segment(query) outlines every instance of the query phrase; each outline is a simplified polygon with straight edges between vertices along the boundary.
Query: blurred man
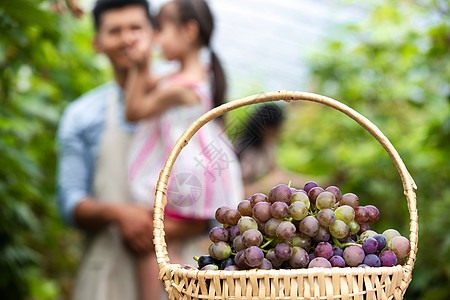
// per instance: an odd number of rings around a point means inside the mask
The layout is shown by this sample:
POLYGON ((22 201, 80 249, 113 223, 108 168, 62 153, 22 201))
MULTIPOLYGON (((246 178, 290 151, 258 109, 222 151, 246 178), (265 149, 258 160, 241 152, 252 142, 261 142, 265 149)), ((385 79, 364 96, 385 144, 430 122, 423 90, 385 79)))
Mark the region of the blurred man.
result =
POLYGON ((127 168, 126 164, 127 150, 135 125, 126 121, 124 114, 123 90, 127 77, 127 70, 132 64, 126 52, 136 44, 136 38, 145 38, 150 44, 152 33, 148 3, 144 0, 98 0, 93 11, 96 33, 93 43, 95 50, 109 57, 114 73, 114 82, 103 85, 82 96, 67 107, 61 119, 58 134, 58 140, 60 145, 58 179, 58 196, 60 211, 66 222, 82 230, 86 235, 85 249, 74 291, 74 299, 92 300, 115 299, 139 299, 139 290, 135 263, 138 256, 153 251, 152 238, 152 215, 150 211, 132 204, 127 182, 127 168))

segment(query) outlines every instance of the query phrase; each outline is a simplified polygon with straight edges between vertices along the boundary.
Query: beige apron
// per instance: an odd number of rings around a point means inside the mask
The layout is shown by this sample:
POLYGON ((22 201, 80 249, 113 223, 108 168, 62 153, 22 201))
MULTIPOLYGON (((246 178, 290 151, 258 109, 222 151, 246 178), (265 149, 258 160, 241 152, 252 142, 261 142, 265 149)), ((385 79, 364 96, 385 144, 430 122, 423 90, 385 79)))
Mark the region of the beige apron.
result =
MULTIPOLYGON (((87 237, 85 250, 74 290, 73 300, 138 300, 138 283, 136 262, 130 251, 126 249, 118 230, 113 224, 97 234, 87 237)), ((93 191, 94 198, 102 202, 117 203, 132 202, 128 186, 126 160, 128 148, 132 135, 123 131, 119 128, 117 115, 118 111, 118 97, 116 88, 111 90, 107 106, 107 118, 105 127, 99 147, 98 158, 94 176, 93 191)))

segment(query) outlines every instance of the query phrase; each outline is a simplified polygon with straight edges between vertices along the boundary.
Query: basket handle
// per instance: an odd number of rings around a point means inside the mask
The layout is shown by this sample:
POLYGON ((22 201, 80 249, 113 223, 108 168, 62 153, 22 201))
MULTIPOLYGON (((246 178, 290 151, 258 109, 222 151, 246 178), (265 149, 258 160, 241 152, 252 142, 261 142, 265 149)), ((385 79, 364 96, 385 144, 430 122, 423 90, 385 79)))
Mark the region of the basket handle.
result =
POLYGON ((288 102, 300 100, 320 103, 331 107, 347 115, 354 120, 365 129, 382 145, 393 161, 396 166, 401 178, 408 205, 410 216, 410 234, 411 250, 407 262, 404 267, 408 280, 405 284, 405 290, 409 283, 417 251, 418 233, 418 218, 416 204, 416 195, 414 191, 417 188, 414 181, 396 150, 384 134, 371 122, 366 118, 346 105, 338 101, 331 98, 311 93, 290 91, 279 91, 250 96, 229 102, 213 109, 203 115, 191 124, 178 140, 171 152, 160 175, 159 179, 156 186, 154 210, 154 240, 156 255, 160 270, 170 262, 165 245, 163 219, 164 221, 164 208, 167 202, 166 197, 168 179, 174 163, 182 148, 185 147, 194 134, 204 125, 213 119, 239 107, 260 103, 273 101, 284 100, 288 102))

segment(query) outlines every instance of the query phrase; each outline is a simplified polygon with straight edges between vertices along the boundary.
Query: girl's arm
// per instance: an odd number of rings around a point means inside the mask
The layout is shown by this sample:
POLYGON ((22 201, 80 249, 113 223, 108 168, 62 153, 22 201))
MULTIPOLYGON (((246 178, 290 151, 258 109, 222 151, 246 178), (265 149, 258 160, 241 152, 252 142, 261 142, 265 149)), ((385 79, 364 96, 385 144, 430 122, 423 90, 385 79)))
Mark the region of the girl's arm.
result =
POLYGON ((133 66, 129 71, 125 88, 126 118, 130 121, 137 121, 142 119, 154 117, 174 105, 183 104, 187 105, 196 103, 200 100, 195 91, 188 87, 175 85, 162 89, 158 89, 154 80, 149 79, 149 74, 147 69, 142 70, 137 66, 133 66))

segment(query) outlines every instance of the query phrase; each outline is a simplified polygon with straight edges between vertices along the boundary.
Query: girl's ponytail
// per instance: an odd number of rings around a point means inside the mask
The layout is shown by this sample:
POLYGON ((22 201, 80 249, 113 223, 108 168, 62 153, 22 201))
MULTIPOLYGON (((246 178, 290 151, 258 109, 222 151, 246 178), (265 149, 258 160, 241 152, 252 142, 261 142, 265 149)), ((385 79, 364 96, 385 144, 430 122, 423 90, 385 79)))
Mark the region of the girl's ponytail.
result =
POLYGON ((213 78, 211 80, 211 88, 213 100, 214 107, 220 106, 225 102, 226 90, 227 87, 225 74, 221 64, 215 52, 211 48, 211 69, 213 74, 213 78))

